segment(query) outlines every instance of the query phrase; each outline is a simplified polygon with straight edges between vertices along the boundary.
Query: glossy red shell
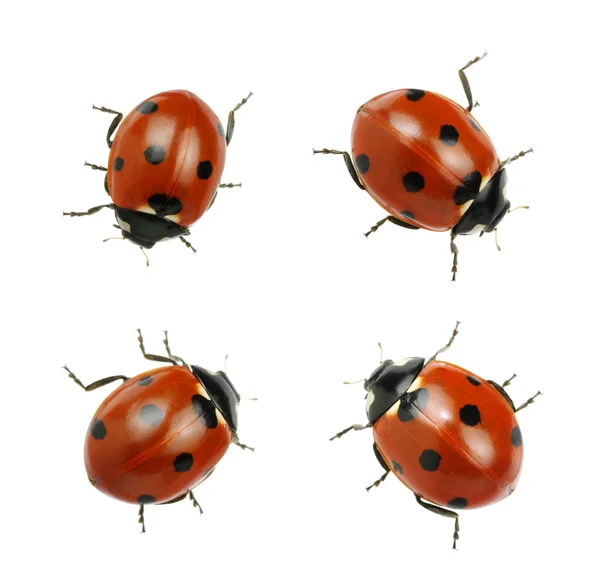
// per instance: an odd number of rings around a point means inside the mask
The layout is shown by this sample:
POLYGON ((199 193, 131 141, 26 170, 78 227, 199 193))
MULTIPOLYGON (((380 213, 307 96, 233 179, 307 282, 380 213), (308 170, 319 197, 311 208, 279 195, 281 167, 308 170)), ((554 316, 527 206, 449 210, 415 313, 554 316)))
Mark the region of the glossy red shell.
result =
MULTIPOLYGON (((179 366, 170 366, 149 371, 128 380, 106 398, 97 411, 88 431, 85 442, 85 465, 89 478, 98 489, 110 496, 129 503, 162 503, 182 495, 205 479, 226 452, 232 439, 231 429, 215 407, 216 425, 212 428, 206 425, 206 415, 200 415, 192 400, 210 399, 194 374, 189 369, 179 366)), ((210 402, 208 409, 213 410, 210 402)))
POLYGON ((352 154, 360 176, 368 193, 391 215, 412 225, 436 231, 449 230, 455 225, 471 204, 471 200, 459 206, 454 200, 456 189, 464 185, 469 176, 476 172, 481 175, 481 183, 476 190, 482 188, 498 169, 500 162, 491 140, 469 112, 444 96, 431 92, 404 89, 382 94, 365 103, 357 112, 352 131, 352 154))
POLYGON ((373 429, 376 444, 390 470, 410 489, 425 500, 441 506, 475 508, 487 505, 506 498, 516 487, 521 470, 523 450, 520 430, 513 410, 505 398, 488 382, 464 369, 449 363, 434 361, 425 367, 410 388, 409 394, 413 392, 413 418, 402 422, 398 415, 400 400, 376 422, 373 429), (480 419, 475 425, 465 424, 461 415, 472 423, 477 419, 472 408, 465 414, 463 406, 477 406, 480 419), (418 397, 413 391, 424 390, 418 397))
POLYGON ((164 217, 187 228, 200 218, 208 208, 220 181, 225 164, 226 144, 223 128, 218 118, 208 105, 190 91, 179 90, 160 93, 142 102, 119 125, 110 153, 108 171, 108 184, 113 202, 119 207, 153 214, 157 213, 148 203, 149 197, 165 195, 166 200, 176 199, 182 207, 178 212, 170 213, 180 207, 171 208, 164 217))

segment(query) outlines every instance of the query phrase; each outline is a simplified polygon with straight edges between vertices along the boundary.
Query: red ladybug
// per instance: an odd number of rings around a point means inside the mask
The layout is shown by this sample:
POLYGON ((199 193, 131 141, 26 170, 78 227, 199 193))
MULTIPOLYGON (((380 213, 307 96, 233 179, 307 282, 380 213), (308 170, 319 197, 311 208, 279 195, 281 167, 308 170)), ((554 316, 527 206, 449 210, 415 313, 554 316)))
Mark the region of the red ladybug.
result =
POLYGON ((173 365, 145 372, 131 378, 121 374, 105 378, 86 386, 65 366, 70 377, 88 392, 117 380, 124 380, 123 384, 108 396, 100 406, 91 422, 86 436, 84 457, 87 474, 92 485, 107 495, 122 501, 139 505, 139 520, 145 533, 144 505, 173 503, 189 496, 195 506, 202 511, 191 490, 210 476, 232 442, 242 448, 253 449, 240 443, 237 434, 237 406, 241 398, 224 371, 214 373, 195 365, 189 366, 179 357, 171 354, 166 333, 164 342, 169 357, 146 354, 141 333, 138 329, 140 346, 146 359, 169 363, 173 365))
POLYGON ((454 550, 458 536, 458 514, 450 509, 473 509, 494 503, 508 497, 515 489, 520 475, 523 455, 523 441, 515 413, 533 402, 539 392, 517 408, 504 388, 513 378, 500 385, 484 379, 456 365, 436 360, 437 355, 451 345, 458 332, 458 322, 449 343, 426 362, 423 358, 412 358, 397 362, 385 360, 365 382, 368 424, 351 426, 335 435, 331 440, 351 431, 373 427, 375 455, 385 471, 384 475, 367 489, 378 486, 386 478, 390 471, 414 493, 418 503, 434 513, 455 519, 454 550))
POLYGON ((379 95, 358 108, 352 131, 352 159, 347 152, 328 149, 314 150, 314 153, 341 154, 354 181, 362 189, 367 191, 390 215, 376 223, 365 235, 369 235, 387 221, 409 229, 426 229, 439 232, 451 230, 451 250, 454 255, 451 279, 455 280, 458 251, 454 242, 457 235, 493 232, 510 208, 510 203, 505 196, 507 177, 504 167, 510 162, 533 150, 524 151, 501 162, 489 137, 471 114, 474 104, 465 70, 487 54, 468 63, 458 72, 468 101, 466 109, 442 95, 417 89, 402 89, 379 95))
POLYGON ((68 212, 63 215, 74 216, 91 215, 106 207, 115 211, 116 220, 123 236, 143 248, 152 248, 157 242, 177 237, 195 251, 183 236, 189 235, 189 229, 210 207, 214 201, 219 187, 235 186, 231 184, 219 184, 225 163, 226 148, 232 138, 235 122, 235 111, 245 104, 251 93, 230 112, 226 131, 211 108, 197 96, 187 90, 176 90, 157 94, 140 103, 122 122, 123 114, 104 107, 93 108, 116 116, 109 127, 106 140, 110 149, 108 169, 97 165, 85 164, 96 170, 106 171, 105 188, 113 202, 92 208, 85 212, 68 212), (114 139, 110 138, 120 124, 114 139))

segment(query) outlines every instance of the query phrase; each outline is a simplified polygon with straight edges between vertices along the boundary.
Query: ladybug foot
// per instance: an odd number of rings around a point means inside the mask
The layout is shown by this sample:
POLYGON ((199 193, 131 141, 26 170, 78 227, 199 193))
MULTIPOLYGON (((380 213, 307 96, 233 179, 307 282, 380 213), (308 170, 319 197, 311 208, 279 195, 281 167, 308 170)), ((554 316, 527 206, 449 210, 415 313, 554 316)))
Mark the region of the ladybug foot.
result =
POLYGON ((190 489, 188 493, 189 495, 189 499, 192 501, 193 507, 197 507, 199 510, 199 514, 202 515, 203 513, 203 511, 200 505, 197 501, 192 491, 190 489))
POLYGON ((142 503, 139 508, 139 512, 138 513, 139 517, 138 521, 142 526, 142 528, 141 533, 145 533, 146 531, 144 519, 144 506, 142 503))

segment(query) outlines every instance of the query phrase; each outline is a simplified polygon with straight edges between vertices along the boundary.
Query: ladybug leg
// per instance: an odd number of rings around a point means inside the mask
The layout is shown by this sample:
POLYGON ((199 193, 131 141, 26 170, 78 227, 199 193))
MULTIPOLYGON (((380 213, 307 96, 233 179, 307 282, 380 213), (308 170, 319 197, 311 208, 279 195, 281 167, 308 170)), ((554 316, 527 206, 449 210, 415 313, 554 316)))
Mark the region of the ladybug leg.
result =
POLYGON ((487 53, 486 51, 482 56, 479 56, 470 61, 464 66, 459 70, 459 77, 466 95, 468 101, 468 105, 467 109, 470 113, 476 104, 474 104, 471 90, 470 85, 465 73, 465 70, 475 63, 486 57, 487 53))
POLYGON ((138 333, 138 338, 139 346, 145 358, 149 360, 161 362, 170 363, 177 366, 178 362, 173 358, 160 356, 152 354, 147 354, 145 348, 142 335, 140 329, 137 329, 138 333))
POLYGON ((104 186, 107 193, 107 194, 111 194, 110 193, 108 186, 108 177, 107 170, 109 170, 105 167, 89 163, 85 160, 84 166, 88 166, 94 170, 98 170, 107 172, 104 178, 104 186))
POLYGON ((198 251, 193 247, 191 243, 181 236, 179 236, 179 238, 186 246, 187 247, 192 249, 193 253, 196 253, 198 251))
POLYGON ((115 114, 116 116, 109 127, 106 138, 106 141, 109 148, 111 148, 113 143, 111 137, 114 132, 123 118, 123 114, 117 111, 112 110, 104 107, 98 107, 93 104, 93 109, 112 114, 115 114))
POLYGON ((536 397, 541 395, 543 394, 539 391, 532 397, 531 397, 524 403, 520 406, 516 408, 515 412, 517 412, 525 408, 529 405, 533 403, 536 397))
POLYGON ((461 322, 457 321, 454 329, 452 333, 451 337, 446 345, 441 348, 426 362, 424 366, 427 366, 431 362, 435 360, 440 353, 446 351, 453 344, 454 340, 459 333, 458 328, 461 322))
POLYGON ((163 343, 164 345, 167 353, 170 358, 175 360, 181 362, 181 364, 187 367, 188 366, 186 362, 180 357, 173 355, 171 352, 170 345, 169 347, 168 332, 164 330, 165 336, 163 343))
POLYGON ((457 266, 458 254, 458 249, 454 241, 456 237, 455 233, 451 233, 450 249, 453 256, 452 273, 452 281, 456 281, 457 266))
POLYGON ((445 517, 450 517, 455 519, 455 525, 453 539, 454 537, 453 549, 456 549, 456 543, 459 538, 459 516, 457 513, 435 505, 426 503, 417 495, 415 493, 415 497, 419 505, 432 512, 445 517))
POLYGON ((63 368, 68 372, 68 376, 77 384, 87 392, 92 391, 96 389, 118 380, 122 380, 125 381, 129 379, 129 377, 122 375, 117 375, 104 378, 85 386, 75 374, 65 365, 63 368))
POLYGON ((369 486, 365 489, 368 491, 374 487, 378 487, 387 477, 390 472, 389 468, 385 462, 376 444, 374 442, 373 448, 375 455, 378 461, 381 466, 385 471, 383 475, 369 486))
POLYGON ((94 214, 98 212, 104 208, 109 208, 113 210, 115 209, 115 205, 111 203, 111 204, 102 205, 94 207, 84 212, 63 212, 63 216, 77 217, 90 215, 94 214))
POLYGON ((352 430, 360 431, 371 427, 371 425, 361 425, 355 424, 339 432, 329 439, 331 441, 337 438, 339 438, 352 430))
POLYGON ((146 531, 144 517, 144 505, 140 503, 138 515, 139 517, 138 522, 142 525, 142 529, 141 533, 145 533, 146 531))
POLYGON ((505 381, 505 383, 501 386, 497 383, 492 380, 487 380, 505 399, 509 404, 513 411, 516 412, 516 409, 514 403, 511 398, 505 390, 504 387, 517 375, 513 375, 509 380, 505 381))
POLYGON ((351 158, 348 152, 344 151, 335 150, 324 148, 325 149, 317 150, 313 149, 313 154, 331 154, 342 155, 347 168, 352 178, 356 184, 360 189, 365 190, 365 188, 361 181, 355 168, 351 158))
POLYGON ((239 441, 239 437, 235 434, 234 433, 232 440, 233 443, 244 450, 246 449, 250 450, 254 452, 254 448, 244 444, 239 441))
POLYGON ((221 183, 223 184, 219 184, 219 188, 227 188, 240 187, 243 185, 240 183, 221 183))
POLYGON ((197 501, 191 489, 188 491, 189 497, 189 499, 192 501, 193 507, 197 507, 199 510, 201 516, 203 513, 203 511, 200 505, 197 501))
POLYGON ((533 149, 531 148, 525 151, 520 151, 518 154, 508 158, 501 162, 499 167, 498 168, 499 171, 507 165, 515 161, 529 153, 533 153, 533 149))
POLYGON ((365 237, 367 237, 371 234, 376 231, 387 221, 391 222, 395 224, 404 228, 418 230, 418 227, 403 221, 393 216, 388 216, 378 222, 373 226, 371 228, 368 232, 364 233, 365 237))
POLYGON ((389 217, 387 217, 379 221, 374 225, 371 228, 368 232, 364 233, 364 236, 367 237, 371 234, 376 231, 387 221, 389 217))
POLYGON ((235 124, 235 111, 238 111, 248 100, 254 93, 250 92, 247 97, 246 97, 239 103, 236 106, 229 114, 228 119, 226 134, 226 142, 228 146, 230 144, 233 135, 235 124))
POLYGON ((88 166, 89 167, 93 169, 91 170, 99 170, 107 172, 105 171, 109 170, 105 167, 89 163, 86 160, 84 163, 84 166, 88 166))

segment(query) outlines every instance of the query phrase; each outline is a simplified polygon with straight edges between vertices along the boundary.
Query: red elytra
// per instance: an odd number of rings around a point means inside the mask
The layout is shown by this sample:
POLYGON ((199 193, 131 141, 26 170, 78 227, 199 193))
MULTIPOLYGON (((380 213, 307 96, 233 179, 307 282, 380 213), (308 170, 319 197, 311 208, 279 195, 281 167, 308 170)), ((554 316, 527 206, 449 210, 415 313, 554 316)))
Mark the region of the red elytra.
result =
POLYGON ((107 397, 95 414, 86 436, 84 457, 88 476, 95 487, 113 498, 130 503, 165 503, 187 493, 206 478, 225 454, 232 440, 232 431, 198 379, 189 369, 181 366, 170 366, 149 371, 129 379, 107 397))
POLYGON ((533 150, 524 151, 501 162, 491 140, 471 113, 474 105, 470 86, 465 74, 467 68, 485 56, 475 58, 458 71, 468 102, 466 109, 440 94, 419 89, 401 89, 378 95, 359 107, 352 127, 352 157, 348 152, 329 149, 313 150, 314 153, 343 155, 348 171, 357 185, 368 193, 389 214, 368 230, 365 237, 376 231, 387 221, 408 229, 424 229, 440 232, 451 230, 451 250, 453 254, 452 281, 456 279, 458 249, 454 241, 457 235, 493 232, 512 206, 506 197, 506 165, 533 150))
POLYGON ((355 118, 352 131, 352 154, 367 192, 389 213, 408 224, 435 231, 445 231, 453 228, 468 209, 480 188, 484 188, 487 183, 498 170, 500 159, 490 139, 468 111, 444 96, 431 92, 404 89, 377 96, 361 106, 355 118))
POLYGON ((465 509, 485 506, 506 498, 516 487, 522 466, 523 448, 519 427, 511 403, 489 383, 480 377, 456 365, 444 362, 434 361, 425 366, 411 385, 403 400, 399 399, 373 426, 374 441, 381 455, 396 477, 421 498, 438 505, 465 509), (399 409, 406 404, 405 411, 399 409))
POLYGON ((188 91, 176 90, 157 94, 140 103, 120 124, 110 150, 108 166, 108 185, 113 202, 117 207, 160 216, 187 229, 205 213, 217 189, 225 166, 226 148, 225 132, 218 118, 211 108, 196 95, 188 91))
POLYGON ((65 366, 70 377, 88 392, 118 380, 124 380, 123 384, 109 395, 96 411, 87 431, 84 450, 85 465, 89 480, 100 491, 113 498, 140 506, 140 522, 145 532, 144 505, 172 503, 189 496, 196 506, 202 511, 191 490, 210 476, 232 442, 244 449, 249 447, 240 443, 237 434, 237 409, 240 396, 224 371, 211 372, 195 365, 188 366, 182 359, 171 354, 166 333, 165 341, 168 357, 146 354, 141 333, 138 340, 145 359, 170 363, 173 365, 151 370, 130 378, 122 374, 105 378, 86 386, 65 366))
POLYGON ((332 440, 352 430, 373 429, 375 455, 385 471, 383 476, 368 488, 377 487, 391 472, 414 493, 418 503, 436 514, 455 519, 454 549, 458 538, 458 514, 450 509, 468 509, 486 506, 506 498, 516 489, 521 470, 523 455, 522 437, 515 413, 531 404, 540 392, 517 408, 504 388, 513 378, 501 385, 486 380, 456 365, 436 360, 437 355, 451 345, 458 332, 458 323, 450 341, 427 362, 419 357, 396 362, 385 360, 365 382, 368 425, 353 425, 335 435, 332 440))
POLYGON ((70 216, 87 216, 106 208, 114 210, 117 223, 123 237, 146 249, 152 248, 157 242, 177 238, 196 251, 184 237, 190 234, 190 228, 214 203, 219 187, 241 186, 220 183, 225 163, 226 149, 233 135, 236 111, 247 102, 252 92, 230 112, 226 131, 210 107, 196 95, 186 90, 174 90, 157 94, 143 101, 123 119, 123 114, 104 107, 93 107, 101 111, 117 115, 108 129, 106 140, 110 150, 108 168, 86 163, 94 169, 106 171, 105 188, 113 203, 94 207, 85 212, 69 212, 63 214, 70 216), (115 136, 111 138, 118 126, 115 136))

